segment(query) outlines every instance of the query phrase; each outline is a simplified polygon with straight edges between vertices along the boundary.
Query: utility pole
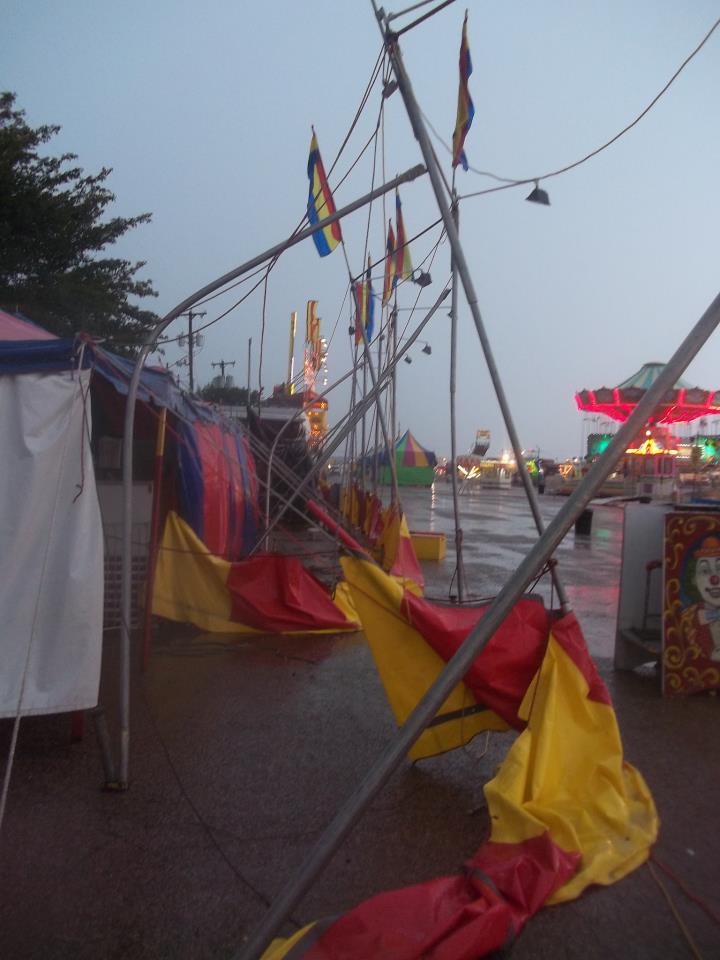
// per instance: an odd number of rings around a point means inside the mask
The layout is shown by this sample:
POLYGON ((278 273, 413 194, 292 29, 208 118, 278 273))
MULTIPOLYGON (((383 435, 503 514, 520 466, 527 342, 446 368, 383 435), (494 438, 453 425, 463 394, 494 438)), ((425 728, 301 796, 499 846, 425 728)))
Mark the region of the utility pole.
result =
POLYGON ((194 311, 191 309, 185 314, 179 316, 187 316, 188 320, 188 355, 189 377, 189 388, 191 393, 194 393, 194 349, 195 343, 200 344, 196 339, 199 335, 193 333, 192 322, 194 317, 204 317, 207 311, 194 311))
POLYGON ((222 386, 225 387, 225 366, 234 366, 236 361, 228 361, 222 360, 218 362, 212 362, 210 366, 215 367, 219 366, 221 369, 222 386))

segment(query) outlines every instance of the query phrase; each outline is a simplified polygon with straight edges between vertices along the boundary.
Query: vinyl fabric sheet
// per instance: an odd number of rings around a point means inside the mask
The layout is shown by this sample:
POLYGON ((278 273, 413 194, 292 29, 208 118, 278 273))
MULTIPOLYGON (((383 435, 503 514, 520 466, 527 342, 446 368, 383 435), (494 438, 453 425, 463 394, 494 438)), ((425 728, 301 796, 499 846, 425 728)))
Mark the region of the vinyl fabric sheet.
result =
POLYGON ((0 447, 3 451, 3 468, 0 473, 0 555, 3 559, 3 575, 0 579, 0 616, 3 627, 0 643, 0 716, 65 712, 97 705, 102 643, 103 597, 103 550, 102 529, 89 441, 90 430, 89 371, 0 375, 0 447))

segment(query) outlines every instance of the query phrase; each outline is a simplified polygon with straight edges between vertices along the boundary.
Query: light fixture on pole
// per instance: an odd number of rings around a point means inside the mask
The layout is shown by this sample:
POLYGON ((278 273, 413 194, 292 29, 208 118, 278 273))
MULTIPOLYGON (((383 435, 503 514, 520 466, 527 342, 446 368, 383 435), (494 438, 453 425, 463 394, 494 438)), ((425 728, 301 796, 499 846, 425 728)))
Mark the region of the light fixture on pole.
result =
POLYGON ((430 274, 428 272, 419 270, 414 272, 412 278, 413 282, 422 288, 429 286, 432 282, 430 274))
POLYGON ((427 355, 429 355, 432 353, 432 349, 430 343, 426 343, 422 348, 422 352, 427 355))
POLYGON ((543 205, 550 205, 550 202, 548 194, 545 190, 539 187, 539 181, 536 180, 534 188, 526 198, 527 201, 543 205))
POLYGON ((394 79, 389 79, 385 81, 383 86, 382 93, 383 98, 388 99, 398 88, 398 82, 394 79))

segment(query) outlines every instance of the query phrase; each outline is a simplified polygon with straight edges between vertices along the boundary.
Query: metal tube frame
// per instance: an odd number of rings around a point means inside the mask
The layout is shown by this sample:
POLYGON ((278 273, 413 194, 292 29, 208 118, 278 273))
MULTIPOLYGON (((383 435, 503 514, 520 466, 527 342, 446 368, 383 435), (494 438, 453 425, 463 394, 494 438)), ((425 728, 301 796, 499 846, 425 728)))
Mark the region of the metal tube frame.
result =
POLYGON ((162 333, 170 323, 200 300, 263 263, 277 256, 321 230, 404 183, 415 180, 427 171, 419 164, 313 225, 274 246, 201 288, 181 302, 152 327, 140 348, 129 384, 125 410, 123 444, 123 522, 121 583, 120 704, 119 708, 120 720, 118 776, 112 787, 119 790, 127 790, 129 769, 129 717, 131 642, 130 638, 131 596, 132 502, 134 416, 140 376, 146 359, 162 333))
POLYGON ((361 783, 329 824, 300 868, 273 903, 261 924, 238 956, 238 960, 257 960, 322 869, 326 865, 359 818, 387 781, 456 685, 462 678, 531 582, 550 559, 562 540, 625 452, 628 445, 645 423, 667 390, 672 388, 687 366, 720 323, 720 294, 718 294, 611 442, 603 455, 594 465, 545 530, 452 658, 447 664, 361 783))
MULTIPOLYGON (((451 209, 446 200, 441 172, 408 76, 405 70, 396 36, 389 28, 383 11, 378 11, 376 0, 371 0, 378 23, 412 127, 423 157, 451 247, 454 264, 457 268, 473 318, 491 379, 514 453, 518 469, 538 534, 542 534, 544 526, 536 495, 522 456, 522 449, 478 305, 478 299, 464 254, 451 209)), ((552 567, 551 574, 562 609, 566 611, 571 607, 556 568, 552 567)))
MULTIPOLYGON (((355 427, 364 411, 379 400, 379 391, 385 388, 397 365, 417 339, 429 321, 444 301, 450 291, 447 286, 441 293, 432 307, 402 348, 394 356, 392 360, 378 378, 377 382, 367 396, 360 401, 346 419, 344 429, 339 431, 334 441, 327 448, 324 444, 321 455, 299 484, 288 502, 290 505, 300 495, 314 476, 325 466, 335 451, 355 427)), ((283 517, 288 505, 280 509, 265 532, 266 539, 283 517)))
MULTIPOLYGON (((308 857, 274 902, 259 927, 238 956, 239 960, 257 960, 314 880, 336 851, 353 826, 384 785, 450 693, 485 646, 529 584, 550 559, 564 537, 623 455, 628 444, 647 420, 666 391, 671 388, 720 322, 720 293, 677 349, 674 355, 610 443, 604 454, 594 465, 548 526, 539 530, 540 537, 491 604, 484 616, 466 638, 362 782, 325 830, 308 857)), ((483 346, 486 340, 466 262, 460 255, 456 260, 483 346)), ((438 198, 454 252, 459 243, 452 217, 446 218, 444 198, 438 198)), ((384 14, 378 10, 375 0, 371 0, 385 42, 390 48, 389 31, 380 24, 384 14)), ((507 408, 499 379, 496 387, 501 406, 507 408)), ((402 92, 404 72, 400 62, 396 75, 402 92)), ((393 65, 399 52, 391 50, 393 65)), ((410 116, 418 140, 418 127, 410 116)), ((429 168, 432 180, 434 169, 431 162, 429 168)), ((485 353, 489 365, 493 355, 485 353)), ((406 82, 404 96, 410 90, 406 82)))

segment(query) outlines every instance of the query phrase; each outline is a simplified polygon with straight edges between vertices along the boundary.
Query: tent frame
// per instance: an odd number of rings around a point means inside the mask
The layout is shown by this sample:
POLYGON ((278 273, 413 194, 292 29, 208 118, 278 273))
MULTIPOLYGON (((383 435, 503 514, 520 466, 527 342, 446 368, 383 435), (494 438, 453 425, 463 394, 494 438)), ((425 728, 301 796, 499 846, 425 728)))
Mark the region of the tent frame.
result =
MULTIPOLYGON (((611 442, 605 453, 594 465, 548 526, 544 528, 527 470, 521 467, 522 459, 518 456, 518 464, 538 527, 540 537, 498 594, 485 615, 470 633, 360 784, 323 832, 309 855, 275 900, 262 922, 237 956, 239 960, 257 960, 363 813, 401 762, 409 750, 540 570, 545 566, 567 533, 621 457, 625 448, 670 384, 677 379, 720 323, 720 298, 719 294, 682 342, 656 381, 611 442)), ((390 29, 386 14, 371 1, 414 132, 425 158, 463 285, 486 356, 503 414, 509 418, 509 412, 483 327, 472 283, 452 216, 442 193, 441 175, 401 58, 396 36, 390 29)), ((517 435, 507 427, 515 448, 517 435)))

